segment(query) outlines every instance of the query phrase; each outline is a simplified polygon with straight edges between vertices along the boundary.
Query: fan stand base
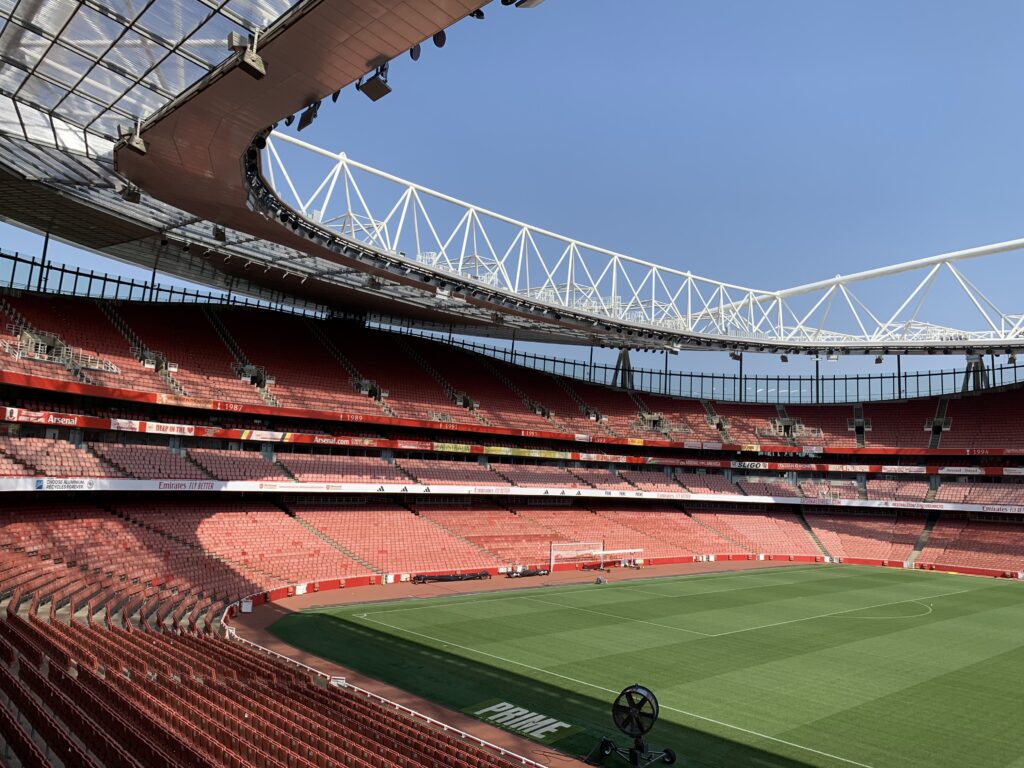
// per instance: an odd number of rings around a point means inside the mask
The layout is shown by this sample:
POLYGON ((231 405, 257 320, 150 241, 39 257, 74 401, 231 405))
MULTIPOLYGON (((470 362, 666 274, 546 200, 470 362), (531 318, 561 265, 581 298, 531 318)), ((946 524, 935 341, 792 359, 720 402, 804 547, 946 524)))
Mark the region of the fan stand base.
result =
POLYGON ((610 755, 615 754, 627 761, 628 765, 634 768, 645 768, 659 762, 666 765, 673 765, 676 761, 676 753, 670 749, 659 751, 649 750, 647 743, 641 738, 636 738, 632 747, 620 747, 613 740, 605 738, 600 743, 598 751, 601 761, 610 755))

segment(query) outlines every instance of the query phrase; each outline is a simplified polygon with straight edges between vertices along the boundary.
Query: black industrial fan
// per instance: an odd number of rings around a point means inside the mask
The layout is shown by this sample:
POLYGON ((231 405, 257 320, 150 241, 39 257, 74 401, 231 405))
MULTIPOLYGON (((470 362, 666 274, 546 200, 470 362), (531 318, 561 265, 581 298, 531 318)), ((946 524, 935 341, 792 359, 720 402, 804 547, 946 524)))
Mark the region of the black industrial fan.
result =
POLYGON ((606 738, 601 741, 598 750, 601 760, 615 754, 626 760, 630 766, 637 768, 645 768, 659 761, 670 766, 676 762, 675 752, 669 748, 658 752, 650 750, 644 738, 656 723, 659 715, 659 704, 652 690, 635 683, 622 690, 612 705, 612 719, 617 728, 624 734, 633 739, 633 747, 619 747, 613 740, 606 738))

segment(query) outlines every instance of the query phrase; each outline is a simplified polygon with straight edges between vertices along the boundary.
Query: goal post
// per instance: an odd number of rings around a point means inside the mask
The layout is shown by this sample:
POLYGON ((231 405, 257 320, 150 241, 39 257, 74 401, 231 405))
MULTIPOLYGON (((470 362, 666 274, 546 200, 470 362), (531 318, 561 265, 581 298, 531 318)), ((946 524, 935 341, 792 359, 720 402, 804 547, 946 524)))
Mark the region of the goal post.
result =
POLYGON ((572 565, 577 567, 585 565, 596 566, 603 568, 611 564, 627 564, 632 565, 643 564, 643 549, 635 548, 626 549, 606 550, 602 541, 591 542, 551 542, 550 547, 549 569, 553 572, 558 565, 572 565))

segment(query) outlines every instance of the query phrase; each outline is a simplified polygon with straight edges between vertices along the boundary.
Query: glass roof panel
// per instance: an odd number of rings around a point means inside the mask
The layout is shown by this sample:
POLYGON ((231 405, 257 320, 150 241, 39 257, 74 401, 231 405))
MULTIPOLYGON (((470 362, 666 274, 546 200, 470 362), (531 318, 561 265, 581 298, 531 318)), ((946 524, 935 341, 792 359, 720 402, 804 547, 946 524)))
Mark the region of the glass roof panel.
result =
POLYGON ((11 65, 0 66, 0 90, 13 94, 28 76, 28 72, 11 65))
POLYGON ((81 6, 60 37, 63 42, 95 60, 100 59, 126 28, 115 20, 100 14, 89 7, 81 6))
POLYGON ((19 3, 12 16, 26 27, 39 29, 51 35, 58 34, 78 7, 79 3, 74 0, 48 0, 42 3, 19 3))
POLYGON ((39 63, 36 72, 68 88, 74 87, 91 65, 91 61, 59 44, 55 43, 39 63))
POLYGON ((151 72, 144 79, 144 83, 154 86, 162 91, 176 94, 181 93, 208 71, 177 54, 170 54, 151 72))
POLYGON ((82 93, 106 104, 111 104, 117 101, 131 87, 131 82, 126 78, 102 66, 95 66, 87 77, 82 80, 77 89, 82 93))
POLYGON ((142 116, 148 114, 160 108, 169 99, 142 85, 135 85, 114 107, 131 115, 142 116))
POLYGON ((76 125, 84 127, 104 111, 104 107, 92 100, 84 98, 76 93, 68 95, 55 111, 65 119, 76 125))
POLYGON ((184 41, 181 47, 186 52, 205 62, 212 67, 220 63, 231 54, 227 47, 227 40, 231 32, 237 32, 245 36, 250 31, 221 15, 216 15, 211 18, 192 35, 189 39, 184 41))
POLYGON ((0 49, 6 58, 19 64, 24 67, 32 67, 42 56, 49 44, 46 38, 27 29, 14 22, 9 22, 0 37, 0 49))
POLYGON ((35 76, 30 76, 23 84, 18 94, 20 98, 33 105, 49 110, 56 106, 65 93, 64 89, 35 76))
POLYGON ((263 30, 286 11, 296 4, 296 0, 229 0, 226 5, 226 10, 246 21, 252 30, 263 30))
POLYGON ((138 26, 171 45, 175 45, 196 30, 213 12, 209 7, 196 0, 161 0, 148 8, 137 21, 138 26))
POLYGON ((103 59, 104 63, 119 71, 140 76, 147 72, 158 64, 169 52, 169 48, 145 38, 136 32, 128 32, 116 43, 103 59))
POLYGON ((25 133, 52 146, 56 129, 62 147, 79 152, 84 138, 90 152, 108 153, 118 127, 145 118, 184 91, 231 55, 225 43, 230 32, 248 33, 266 28, 301 0, 41 0, 0 0, 0 98, 5 94, 24 107, 22 116, 10 101, 0 103, 0 132, 24 139, 25 133), (62 118, 57 129, 50 123, 49 114, 62 118), (78 136, 79 128, 93 135, 78 136), (33 112, 33 105, 48 114, 33 112))

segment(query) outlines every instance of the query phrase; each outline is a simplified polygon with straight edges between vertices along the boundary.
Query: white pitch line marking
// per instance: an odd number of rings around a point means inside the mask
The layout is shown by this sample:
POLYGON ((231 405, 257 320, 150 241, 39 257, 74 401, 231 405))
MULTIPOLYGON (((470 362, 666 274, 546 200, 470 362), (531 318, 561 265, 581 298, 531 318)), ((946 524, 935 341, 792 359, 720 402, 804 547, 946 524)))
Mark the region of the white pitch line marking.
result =
POLYGON ((838 616, 847 613, 892 605, 936 599, 972 591, 966 589, 934 595, 909 599, 853 608, 784 621, 729 631, 710 635, 710 637, 722 637, 752 631, 822 618, 838 616))
POLYGON ((698 635, 704 637, 710 636, 709 634, 700 631, 653 622, 609 613, 593 609, 588 608, 557 603, 533 597, 520 596, 519 599, 532 601, 575 611, 585 612, 610 618, 652 626, 670 630, 698 635))
MULTIPOLYGON (((593 689, 616 695, 618 691, 564 675, 545 669, 469 647, 453 643, 422 633, 402 628, 368 617, 367 621, 401 632, 499 661, 517 666, 593 689)), ((695 719, 747 734, 759 738, 825 757, 860 768, 873 768, 873 766, 782 739, 684 710, 662 704, 662 708, 695 719)))

